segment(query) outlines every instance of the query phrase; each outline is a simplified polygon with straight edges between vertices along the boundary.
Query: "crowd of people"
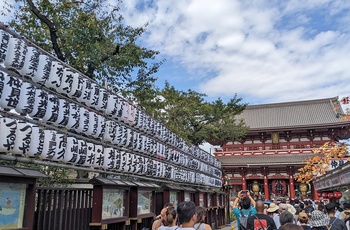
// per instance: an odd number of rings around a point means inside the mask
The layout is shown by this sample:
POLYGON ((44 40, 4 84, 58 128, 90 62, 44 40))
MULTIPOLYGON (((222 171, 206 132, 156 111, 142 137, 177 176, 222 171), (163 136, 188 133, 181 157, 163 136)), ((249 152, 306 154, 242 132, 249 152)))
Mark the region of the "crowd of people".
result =
POLYGON ((233 211, 237 221, 238 230, 272 230, 276 229, 283 230, 350 230, 350 203, 345 203, 341 205, 337 203, 331 203, 315 202, 311 200, 285 199, 269 203, 259 200, 255 201, 248 191, 244 190, 239 192, 237 197, 232 205, 233 211))
POLYGON ((191 201, 183 201, 175 207, 170 203, 165 204, 158 218, 154 221, 152 226, 152 230, 212 230, 211 226, 205 223, 206 213, 206 209, 200 206, 195 206, 195 203, 191 201))

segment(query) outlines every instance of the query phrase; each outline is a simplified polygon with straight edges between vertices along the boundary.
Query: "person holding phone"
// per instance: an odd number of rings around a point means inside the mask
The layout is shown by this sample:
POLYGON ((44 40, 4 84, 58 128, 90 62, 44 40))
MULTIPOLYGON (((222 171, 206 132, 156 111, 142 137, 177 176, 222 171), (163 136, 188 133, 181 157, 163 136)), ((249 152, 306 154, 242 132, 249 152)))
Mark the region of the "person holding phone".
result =
POLYGON ((241 225, 240 220, 246 219, 240 217, 247 217, 255 215, 257 212, 255 208, 256 203, 254 199, 251 196, 249 191, 245 190, 241 190, 238 194, 238 195, 233 204, 233 212, 235 216, 237 221, 237 225, 238 229, 246 229, 246 226, 243 226, 247 223, 242 223, 242 227, 241 225), (238 203, 240 207, 239 209, 238 207, 238 203))

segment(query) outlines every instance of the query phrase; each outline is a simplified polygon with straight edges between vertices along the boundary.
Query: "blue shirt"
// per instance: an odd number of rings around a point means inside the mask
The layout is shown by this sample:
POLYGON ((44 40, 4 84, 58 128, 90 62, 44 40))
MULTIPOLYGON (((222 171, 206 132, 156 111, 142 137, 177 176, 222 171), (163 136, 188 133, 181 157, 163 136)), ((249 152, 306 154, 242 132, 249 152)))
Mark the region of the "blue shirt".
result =
POLYGON ((246 216, 248 216, 250 211, 251 211, 250 217, 251 216, 252 216, 256 214, 257 212, 255 208, 256 207, 250 206, 250 209, 247 210, 245 209, 238 209, 236 206, 233 210, 233 212, 235 216, 236 217, 238 230, 240 229, 240 221, 239 221, 241 214, 241 210, 242 210, 242 213, 246 216))

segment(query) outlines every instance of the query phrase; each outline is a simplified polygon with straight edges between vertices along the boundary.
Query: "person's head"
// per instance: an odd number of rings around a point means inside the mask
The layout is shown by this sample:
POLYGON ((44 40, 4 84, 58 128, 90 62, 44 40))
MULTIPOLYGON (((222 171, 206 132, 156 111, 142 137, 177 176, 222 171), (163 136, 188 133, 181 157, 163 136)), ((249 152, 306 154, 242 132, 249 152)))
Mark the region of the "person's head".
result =
POLYGON ((304 209, 305 205, 304 207, 304 203, 300 202, 302 203, 299 203, 299 205, 300 209, 304 209))
POLYGON ((343 204, 344 210, 350 210, 350 203, 345 203, 343 204))
POLYGON ((304 212, 300 212, 298 215, 298 219, 301 224, 307 224, 309 219, 308 215, 304 212))
POLYGON ((287 223, 293 223, 294 218, 293 214, 292 214, 288 211, 284 211, 284 212, 280 214, 279 218, 281 226, 287 223))
POLYGON ((267 210, 268 213, 275 213, 279 211, 279 207, 274 203, 270 203, 269 208, 267 210))
POLYGON ((332 213, 333 215, 335 212, 336 207, 334 203, 328 203, 325 207, 327 213, 330 214, 332 213))
POLYGON ((163 209, 162 209, 160 214, 162 219, 165 219, 166 215, 166 210, 167 212, 168 208, 173 207, 173 204, 171 203, 166 203, 163 207, 163 209))
POLYGON ((182 201, 184 202, 180 202, 177 206, 177 209, 178 219, 181 225, 182 223, 183 227, 185 225, 193 227, 197 220, 197 218, 195 214, 195 203, 192 201, 182 201))
POLYGON ((200 206, 196 206, 195 211, 195 212, 197 215, 197 223, 203 223, 205 222, 206 212, 205 208, 204 208, 200 206))
POLYGON ((262 200, 258 200, 256 203, 256 206, 255 206, 257 213, 263 213, 265 208, 264 204, 262 200))
POLYGON ((323 227, 329 224, 328 221, 327 215, 323 212, 318 210, 313 210, 315 211, 311 212, 310 223, 313 227, 323 227))
POLYGON ((281 203, 279 206, 279 212, 282 213, 288 210, 288 208, 287 204, 285 204, 281 203))
POLYGON ((247 210, 248 209, 249 209, 251 205, 250 198, 248 197, 244 197, 241 202, 241 206, 242 208, 247 210))
POLYGON ((318 205, 317 209, 324 212, 325 211, 325 207, 323 202, 320 202, 318 205))
POLYGON ((296 224, 292 223, 287 223, 283 225, 282 225, 280 229, 283 230, 303 230, 303 227, 300 226, 296 224))
POLYGON ((168 225, 172 225, 176 223, 176 217, 177 213, 174 207, 169 207, 166 212, 165 219, 168 225))

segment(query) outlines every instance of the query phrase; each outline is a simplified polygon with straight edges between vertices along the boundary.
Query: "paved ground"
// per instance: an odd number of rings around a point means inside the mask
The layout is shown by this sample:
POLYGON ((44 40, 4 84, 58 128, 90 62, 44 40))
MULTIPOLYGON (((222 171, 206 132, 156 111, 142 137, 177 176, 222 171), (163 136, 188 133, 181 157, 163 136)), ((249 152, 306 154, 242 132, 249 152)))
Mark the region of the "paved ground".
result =
POLYGON ((236 221, 232 222, 231 225, 228 225, 222 228, 216 229, 219 230, 232 230, 232 225, 234 228, 234 230, 239 230, 237 229, 237 225, 236 221))

